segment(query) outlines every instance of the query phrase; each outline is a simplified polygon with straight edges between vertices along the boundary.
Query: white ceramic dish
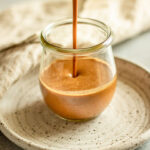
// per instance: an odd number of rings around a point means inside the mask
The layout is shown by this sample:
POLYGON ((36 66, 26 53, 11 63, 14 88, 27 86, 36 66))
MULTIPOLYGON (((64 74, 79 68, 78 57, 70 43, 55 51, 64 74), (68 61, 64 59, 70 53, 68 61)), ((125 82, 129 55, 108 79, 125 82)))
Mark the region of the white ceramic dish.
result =
POLYGON ((116 58, 116 60, 118 71, 118 80, 116 93, 110 105, 100 116, 93 120, 85 122, 70 122, 59 119, 49 110, 43 101, 39 87, 38 76, 38 68, 32 71, 14 84, 0 101, 0 130, 13 142, 25 149, 32 150, 118 150, 133 149, 135 148, 145 141, 150 138, 150 74, 146 71, 138 66, 124 60, 116 58))

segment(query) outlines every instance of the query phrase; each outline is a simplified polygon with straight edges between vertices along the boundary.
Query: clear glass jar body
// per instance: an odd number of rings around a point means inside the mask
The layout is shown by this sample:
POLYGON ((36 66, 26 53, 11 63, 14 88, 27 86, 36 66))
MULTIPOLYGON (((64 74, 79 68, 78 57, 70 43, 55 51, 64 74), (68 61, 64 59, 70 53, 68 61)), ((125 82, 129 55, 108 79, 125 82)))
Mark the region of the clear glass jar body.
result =
POLYGON ((78 35, 77 39, 78 45, 78 49, 72 49, 72 20, 70 19, 61 21, 51 24, 45 28, 41 35, 41 42, 43 47, 43 51, 39 77, 41 89, 44 99, 49 108, 60 117, 71 120, 85 120, 93 118, 97 116, 107 107, 111 100, 113 96, 115 90, 117 77, 116 74, 116 69, 114 59, 112 52, 111 41, 112 41, 110 29, 106 25, 101 22, 95 20, 89 19, 82 19, 78 18, 78 35), (75 77, 72 76, 73 70, 73 57, 77 58, 76 59, 76 66, 77 76, 75 77))

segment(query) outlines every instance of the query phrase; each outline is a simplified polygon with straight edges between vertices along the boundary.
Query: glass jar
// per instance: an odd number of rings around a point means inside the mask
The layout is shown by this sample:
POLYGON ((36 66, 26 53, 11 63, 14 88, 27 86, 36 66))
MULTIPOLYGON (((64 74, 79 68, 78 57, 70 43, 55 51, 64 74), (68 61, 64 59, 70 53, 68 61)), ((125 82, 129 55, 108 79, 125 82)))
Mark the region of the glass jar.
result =
POLYGON ((112 39, 111 31, 109 27, 103 23, 99 21, 91 19, 86 19, 78 18, 77 33, 77 49, 72 49, 72 19, 61 20, 54 23, 50 24, 45 28, 41 34, 41 42, 43 47, 43 51, 39 77, 41 90, 45 101, 48 106, 54 113, 63 118, 71 120, 85 120, 94 118, 100 114, 107 107, 111 100, 115 91, 117 75, 116 74, 116 69, 111 45, 112 39), (73 77, 73 60, 74 56, 76 63, 76 71, 77 73, 76 77, 73 77))

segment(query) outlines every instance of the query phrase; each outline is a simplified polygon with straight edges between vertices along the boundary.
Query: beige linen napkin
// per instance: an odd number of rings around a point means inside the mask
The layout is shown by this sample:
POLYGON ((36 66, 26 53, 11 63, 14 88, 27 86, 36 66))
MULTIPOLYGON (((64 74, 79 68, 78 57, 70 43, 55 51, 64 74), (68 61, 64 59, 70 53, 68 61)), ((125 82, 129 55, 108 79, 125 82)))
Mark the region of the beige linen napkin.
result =
POLYGON ((150 28, 150 0, 93 0, 87 0, 84 5, 83 10, 81 13, 81 16, 84 17, 88 17, 97 19, 102 21, 109 25, 112 29, 114 33, 114 43, 117 43, 129 38, 143 31, 145 31, 150 28))
MULTIPOLYGON (((71 0, 48 0, 50 1, 38 2, 32 2, 15 6, 5 11, 0 13, 0 62, 0 97, 2 97, 9 87, 17 80, 22 76, 28 72, 38 64, 40 60, 41 50, 41 46, 37 41, 35 33, 39 32, 44 26, 53 21, 58 19, 72 16, 72 7, 71 0)), ((100 0, 79 0, 80 4, 80 8, 79 15, 83 17, 90 17, 102 20, 111 26, 115 34, 115 42, 118 42, 128 38, 136 34, 146 30, 150 28, 150 13, 149 9, 150 5, 149 0, 100 0)))
POLYGON ((36 42, 36 32, 41 31, 41 29, 49 23, 60 18, 65 17, 69 17, 72 13, 72 6, 71 1, 65 0, 50 0, 52 1, 36 2, 32 2, 15 6, 5 11, 0 13, 0 69, 0 99, 4 95, 8 88, 17 80, 38 64, 40 62, 41 48, 40 44, 36 42))
POLYGON ((7 10, 0 13, 0 39, 1 37, 0 44, 0 50, 10 46, 16 43, 20 43, 23 39, 25 39, 33 34, 38 31, 40 31, 49 23, 55 20, 57 20, 61 18, 65 18, 72 15, 72 6, 71 1, 65 0, 48 0, 50 1, 38 2, 40 1, 34 2, 30 2, 21 4, 14 6, 7 10))

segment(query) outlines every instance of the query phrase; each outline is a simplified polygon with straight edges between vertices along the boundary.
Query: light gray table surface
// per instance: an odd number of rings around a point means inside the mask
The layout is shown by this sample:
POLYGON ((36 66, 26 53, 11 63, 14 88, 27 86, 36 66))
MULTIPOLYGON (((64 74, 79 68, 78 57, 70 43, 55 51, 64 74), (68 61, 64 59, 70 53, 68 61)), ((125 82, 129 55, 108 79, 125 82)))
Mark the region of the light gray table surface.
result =
MULTIPOLYGON (((141 66, 150 72, 150 31, 148 31, 133 38, 117 45, 115 46, 113 46, 114 55, 118 57, 122 58, 137 64, 141 66)), ((11 142, 0 132, 0 150, 23 150, 11 142)), ((1 11, 7 8, 12 4, 24 1, 26 0, 0 0, 0 11, 1 11)), ((150 140, 147 142, 139 148, 136 150, 150 150, 150 140)))

